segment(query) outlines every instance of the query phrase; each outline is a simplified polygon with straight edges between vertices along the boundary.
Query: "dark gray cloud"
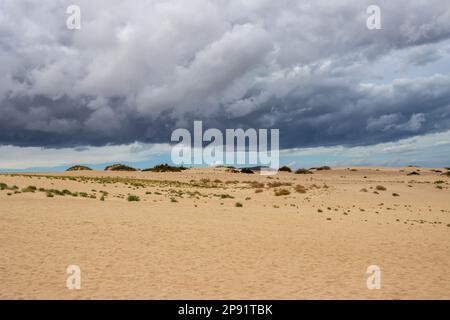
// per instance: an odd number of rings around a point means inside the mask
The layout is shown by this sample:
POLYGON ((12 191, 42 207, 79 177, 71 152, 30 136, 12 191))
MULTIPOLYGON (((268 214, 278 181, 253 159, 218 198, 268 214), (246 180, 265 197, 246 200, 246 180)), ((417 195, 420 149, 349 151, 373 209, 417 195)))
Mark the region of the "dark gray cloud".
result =
POLYGON ((375 75, 390 68, 391 56, 404 51, 403 69, 427 66, 443 59, 450 60, 450 6, 447 0, 415 1, 377 1, 382 10, 382 30, 371 31, 366 28, 366 9, 373 1, 275 1, 263 0, 245 1, 205 0, 183 1, 78 1, 82 11, 82 30, 72 31, 65 28, 66 8, 73 1, 25 1, 3 0, 0 7, 0 144, 53 147, 118 144, 133 142, 168 142, 173 128, 192 126, 192 120, 203 120, 205 127, 230 128, 280 128, 282 147, 349 145, 367 145, 450 129, 450 67, 437 76, 433 70, 414 76, 399 73, 394 81, 384 81, 375 75), (382 71, 372 69, 376 63, 382 71))

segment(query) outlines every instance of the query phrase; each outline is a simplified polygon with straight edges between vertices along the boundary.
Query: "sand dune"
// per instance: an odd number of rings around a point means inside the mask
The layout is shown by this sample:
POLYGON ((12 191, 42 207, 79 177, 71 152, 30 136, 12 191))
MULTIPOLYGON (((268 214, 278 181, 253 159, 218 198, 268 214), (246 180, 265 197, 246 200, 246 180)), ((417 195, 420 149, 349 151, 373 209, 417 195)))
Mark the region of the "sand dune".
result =
POLYGON ((281 173, 271 177, 226 172, 224 168, 194 169, 173 173, 135 172, 86 172, 2 174, 0 180, 4 185, 0 195, 0 299, 314 299, 450 299, 450 201, 449 178, 431 169, 401 168, 337 168, 308 175, 281 173), (67 290, 66 285, 66 267, 73 264, 79 265, 82 271, 82 290, 67 290), (366 285, 368 265, 379 265, 382 273, 381 290, 368 290, 366 285), (128 201, 129 195, 136 196, 140 201, 128 201), (414 171, 419 175, 407 175, 414 171))

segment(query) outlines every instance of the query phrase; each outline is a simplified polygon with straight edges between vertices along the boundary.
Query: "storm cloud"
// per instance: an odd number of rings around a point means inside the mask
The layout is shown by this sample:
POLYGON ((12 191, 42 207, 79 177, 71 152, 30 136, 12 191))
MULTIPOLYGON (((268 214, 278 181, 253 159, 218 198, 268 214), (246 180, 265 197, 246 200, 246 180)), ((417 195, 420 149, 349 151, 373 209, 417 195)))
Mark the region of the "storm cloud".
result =
POLYGON ((377 1, 381 8, 382 30, 370 30, 366 28, 367 8, 373 1, 348 0, 336 1, 201 0, 129 1, 107 0, 51 1, 3 0, 0 5, 0 145, 55 147, 118 145, 136 142, 159 143, 169 142, 172 130, 181 127, 191 128, 193 120, 204 120, 204 127, 227 128, 280 128, 280 146, 287 148, 345 145, 353 146, 374 144, 450 130, 450 64, 450 18, 450 5, 447 0, 377 1), (80 30, 68 30, 66 8, 71 4, 80 5, 82 16, 80 30))

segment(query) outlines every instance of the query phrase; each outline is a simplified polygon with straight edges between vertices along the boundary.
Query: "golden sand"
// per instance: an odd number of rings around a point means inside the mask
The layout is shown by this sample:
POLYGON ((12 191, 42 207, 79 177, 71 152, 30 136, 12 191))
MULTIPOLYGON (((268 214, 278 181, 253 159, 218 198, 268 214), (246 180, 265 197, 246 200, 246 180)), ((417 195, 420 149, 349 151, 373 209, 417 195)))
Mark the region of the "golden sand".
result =
POLYGON ((419 175, 408 175, 415 168, 359 168, 352 170, 345 168, 316 172, 311 175, 281 173, 270 178, 264 176, 232 173, 216 169, 192 169, 178 173, 126 172, 82 172, 10 175, 0 175, 0 182, 20 188, 0 191, 0 299, 347 299, 450 299, 450 201, 449 178, 429 169, 420 169, 419 175), (66 267, 77 264, 81 269, 81 290, 66 289, 66 267), (375 264, 381 268, 381 290, 369 290, 366 285, 367 267, 375 264), (47 197, 50 189, 70 191, 72 195, 47 197), (21 192, 27 186, 34 186, 43 191, 21 192), (139 196, 139 202, 126 201, 129 194, 139 196), (377 186, 383 186, 387 190, 377 192, 377 186), (272 188, 274 182, 285 185, 272 188))

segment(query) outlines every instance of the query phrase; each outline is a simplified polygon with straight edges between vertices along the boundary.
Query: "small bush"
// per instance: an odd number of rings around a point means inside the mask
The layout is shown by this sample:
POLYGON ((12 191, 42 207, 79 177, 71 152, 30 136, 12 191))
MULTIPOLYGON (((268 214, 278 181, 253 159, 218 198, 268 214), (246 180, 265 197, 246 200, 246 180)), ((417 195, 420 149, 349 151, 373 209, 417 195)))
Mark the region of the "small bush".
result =
POLYGON ((385 191, 388 189, 386 187, 379 185, 377 187, 376 185, 376 190, 381 191, 385 191))
POLYGON ((296 174, 312 174, 312 172, 310 170, 302 168, 298 169, 295 173, 296 174))
POLYGON ((239 171, 242 173, 247 174, 254 174, 254 171, 248 168, 243 168, 239 171))
POLYGON ((275 196, 285 196, 290 194, 290 191, 286 189, 278 189, 273 192, 275 192, 275 196))
POLYGON ((303 194, 307 192, 307 190, 304 186, 300 185, 296 185, 298 186, 295 186, 295 191, 299 193, 303 194))
POLYGON ((133 168, 123 164, 116 164, 108 166, 103 170, 108 171, 137 171, 137 169, 133 168))
POLYGON ((393 193, 392 196, 397 197, 401 196, 397 193, 393 193))
POLYGON ((314 168, 319 171, 326 170, 331 170, 331 167, 327 166, 320 166, 322 167, 314 168))
POLYGON ((127 199, 129 202, 136 202, 140 201, 140 197, 135 195, 129 195, 127 199))
POLYGON ((23 193, 27 193, 29 192, 33 193, 36 192, 37 188, 34 186, 28 186, 28 187, 21 190, 23 193))
POLYGON ((243 204, 239 202, 237 202, 236 204, 235 202, 235 207, 243 207, 243 204))
POLYGON ((280 172, 292 172, 291 168, 288 167, 288 166, 284 166, 280 168, 277 170, 280 172))
POLYGON ((67 169, 66 171, 92 171, 92 169, 86 166, 78 165, 74 165, 76 166, 73 166, 67 169))

